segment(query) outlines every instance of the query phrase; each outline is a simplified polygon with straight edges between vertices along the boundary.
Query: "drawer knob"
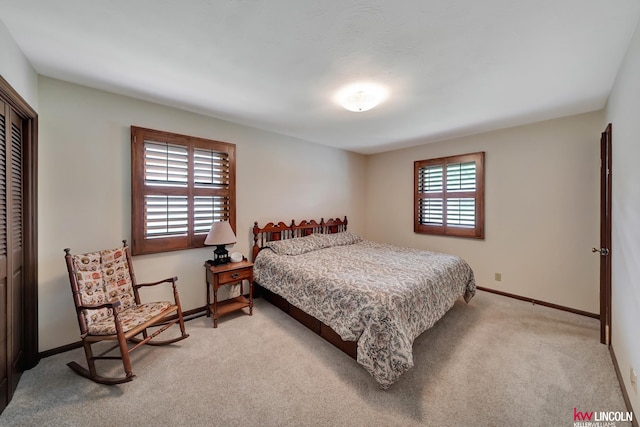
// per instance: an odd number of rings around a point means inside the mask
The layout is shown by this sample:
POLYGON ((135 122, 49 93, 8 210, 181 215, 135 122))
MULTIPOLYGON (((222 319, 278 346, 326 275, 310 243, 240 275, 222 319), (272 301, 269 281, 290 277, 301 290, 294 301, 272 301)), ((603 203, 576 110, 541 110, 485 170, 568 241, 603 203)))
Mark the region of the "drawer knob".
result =
POLYGON ((240 276, 240 274, 238 273, 234 273, 230 276, 234 279, 240 276))

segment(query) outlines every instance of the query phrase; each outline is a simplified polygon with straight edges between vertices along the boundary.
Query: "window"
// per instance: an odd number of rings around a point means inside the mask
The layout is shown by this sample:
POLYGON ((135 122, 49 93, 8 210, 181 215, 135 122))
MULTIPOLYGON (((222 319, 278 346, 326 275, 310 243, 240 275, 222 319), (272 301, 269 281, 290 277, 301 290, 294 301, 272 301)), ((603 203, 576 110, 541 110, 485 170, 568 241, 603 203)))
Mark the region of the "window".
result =
POLYGON ((484 152, 417 161, 414 162, 414 173, 415 177, 414 190, 414 232, 419 233, 466 237, 484 239, 484 152))
POLYGON ((131 250, 134 255, 201 247, 213 221, 229 221, 235 233, 235 144, 209 140, 131 126, 132 184, 132 241, 131 250))

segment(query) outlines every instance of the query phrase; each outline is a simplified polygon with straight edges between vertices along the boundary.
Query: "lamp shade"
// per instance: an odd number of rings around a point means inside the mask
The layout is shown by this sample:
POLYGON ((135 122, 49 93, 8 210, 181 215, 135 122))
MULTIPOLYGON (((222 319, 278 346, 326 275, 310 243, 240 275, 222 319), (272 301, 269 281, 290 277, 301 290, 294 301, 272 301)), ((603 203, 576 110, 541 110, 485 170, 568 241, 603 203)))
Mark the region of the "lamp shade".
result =
POLYGON ((213 222, 210 230, 204 242, 205 245, 224 245, 236 243, 236 237, 228 221, 220 221, 218 222, 213 222))

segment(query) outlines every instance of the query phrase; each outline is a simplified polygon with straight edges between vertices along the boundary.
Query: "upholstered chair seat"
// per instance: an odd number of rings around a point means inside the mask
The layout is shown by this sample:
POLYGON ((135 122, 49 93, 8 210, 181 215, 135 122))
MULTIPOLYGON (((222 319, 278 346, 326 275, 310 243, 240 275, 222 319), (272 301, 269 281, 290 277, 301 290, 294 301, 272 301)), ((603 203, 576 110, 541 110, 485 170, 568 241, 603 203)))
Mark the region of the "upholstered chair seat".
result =
MULTIPOLYGON (((133 306, 119 312, 118 316, 124 333, 128 332, 138 326, 150 321, 150 320, 166 311, 172 304, 167 301, 158 302, 143 304, 137 306, 133 306)), ((89 334, 94 335, 113 335, 117 333, 115 321, 112 317, 108 317, 91 324, 88 329, 89 334)))

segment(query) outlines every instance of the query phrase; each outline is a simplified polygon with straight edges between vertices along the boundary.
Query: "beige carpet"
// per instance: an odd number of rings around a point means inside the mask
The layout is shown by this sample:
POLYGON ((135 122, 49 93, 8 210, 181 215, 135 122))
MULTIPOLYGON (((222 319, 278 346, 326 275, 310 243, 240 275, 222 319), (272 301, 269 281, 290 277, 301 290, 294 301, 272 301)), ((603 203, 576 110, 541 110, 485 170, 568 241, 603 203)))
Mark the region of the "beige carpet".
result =
POLYGON ((135 381, 115 387, 97 385, 74 374, 65 364, 72 359, 84 363, 81 349, 44 359, 37 367, 24 373, 13 400, 0 417, 0 426, 132 426, 149 425, 232 426, 574 426, 574 407, 579 411, 626 411, 607 347, 599 343, 599 324, 596 320, 479 291, 469 305, 460 302, 432 328, 414 342, 414 367, 388 390, 382 390, 356 362, 263 300, 257 300, 253 317, 238 313, 222 318, 217 329, 211 328, 211 318, 201 317, 186 323, 191 337, 172 346, 140 349, 133 354, 135 381))

